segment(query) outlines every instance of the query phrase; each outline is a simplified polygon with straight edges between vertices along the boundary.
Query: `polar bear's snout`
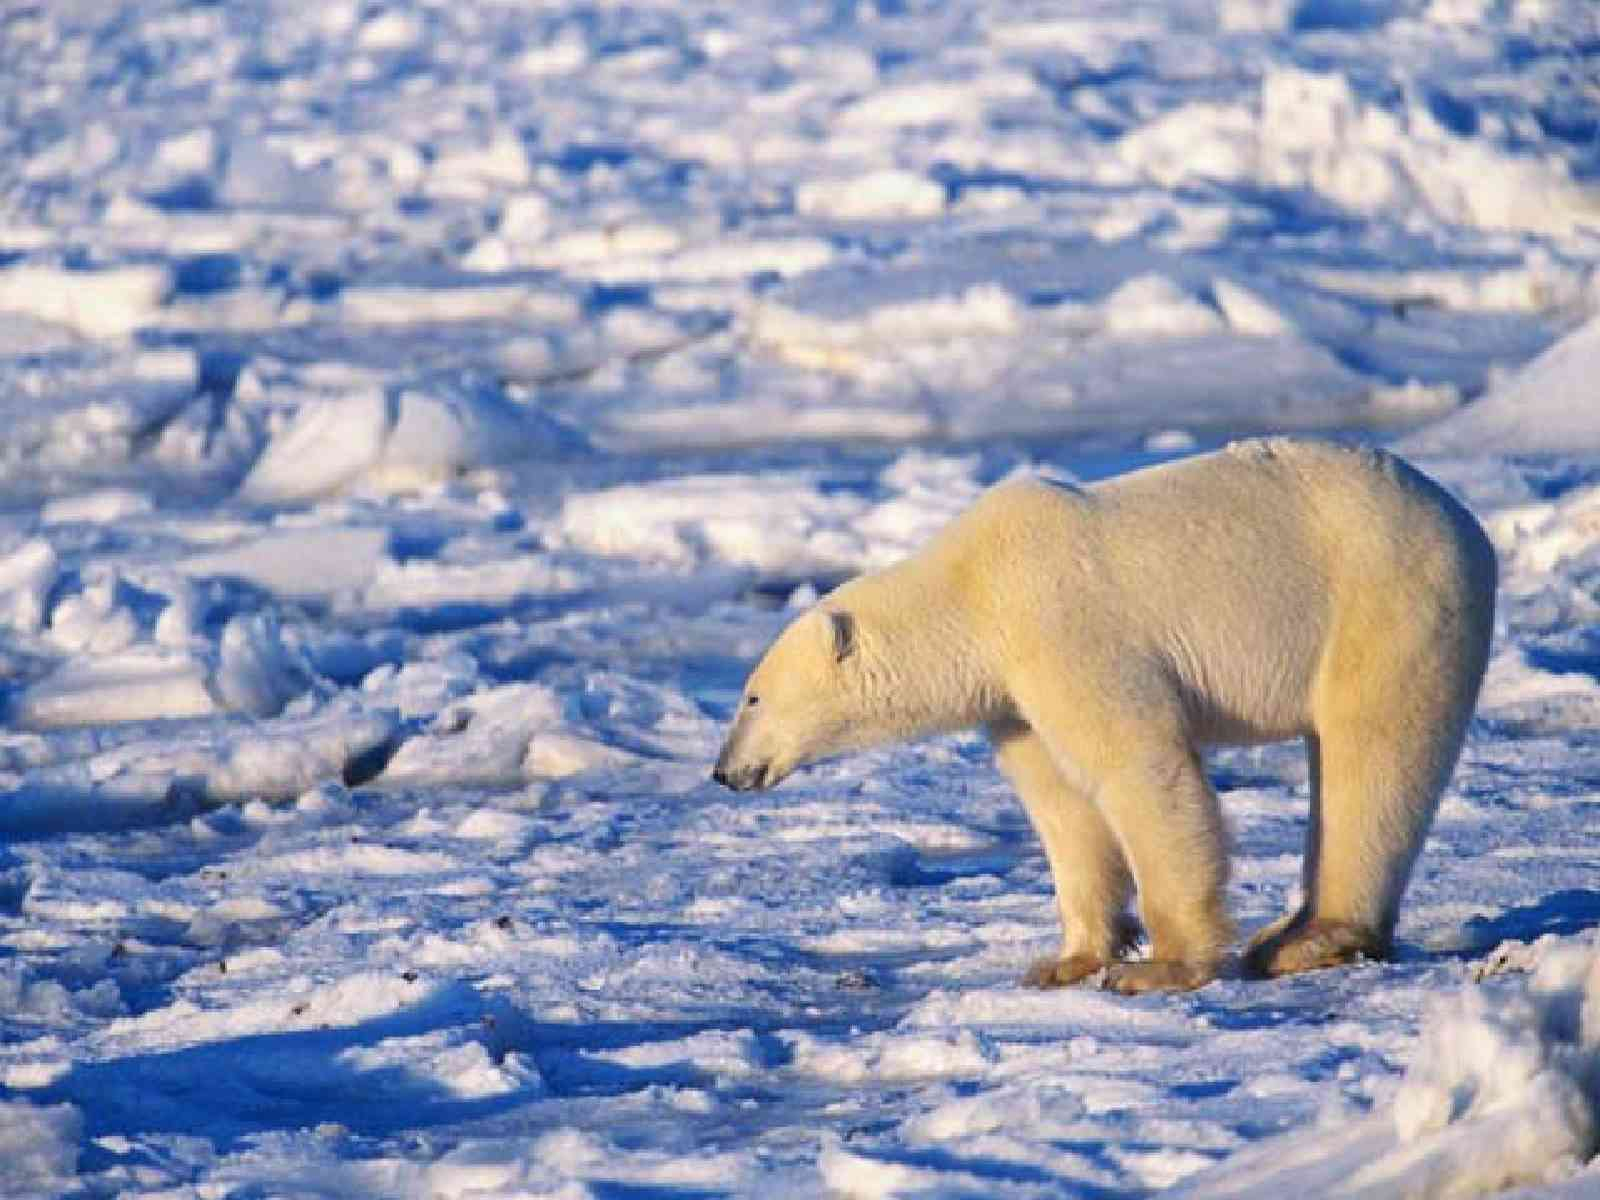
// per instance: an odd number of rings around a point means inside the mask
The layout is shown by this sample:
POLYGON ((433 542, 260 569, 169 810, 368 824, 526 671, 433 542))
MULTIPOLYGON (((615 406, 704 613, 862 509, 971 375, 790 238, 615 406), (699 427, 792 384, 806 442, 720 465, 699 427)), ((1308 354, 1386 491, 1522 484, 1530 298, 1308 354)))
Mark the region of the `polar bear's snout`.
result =
POLYGON ((723 749, 714 766, 711 775, 713 781, 735 791, 759 790, 767 786, 770 772, 768 763, 730 764, 731 746, 723 749))

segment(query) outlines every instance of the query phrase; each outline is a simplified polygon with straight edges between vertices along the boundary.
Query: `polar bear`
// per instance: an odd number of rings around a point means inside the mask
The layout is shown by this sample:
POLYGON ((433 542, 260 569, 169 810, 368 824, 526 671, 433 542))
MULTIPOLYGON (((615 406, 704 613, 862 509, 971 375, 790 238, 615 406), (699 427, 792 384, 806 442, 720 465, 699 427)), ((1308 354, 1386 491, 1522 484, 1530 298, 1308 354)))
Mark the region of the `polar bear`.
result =
POLYGON ((1402 893, 1460 749, 1487 662, 1496 588, 1495 552, 1475 519, 1439 486, 1388 452, 1270 437, 1077 489, 1028 478, 995 486, 906 561, 846 583, 793 621, 750 674, 712 778, 736 791, 772 787, 805 763, 890 741, 983 726, 1038 832, 1052 872, 1064 934, 1060 955, 1033 965, 1024 982, 1053 987, 1092 979, 1118 992, 1197 988, 1216 976, 1232 934, 1223 901, 1228 855, 1218 801, 1201 767, 1204 746, 1304 739, 1310 763, 1310 814, 1300 906, 1255 935, 1243 957, 1246 972, 1269 977, 1389 954, 1402 893), (1126 957, 1140 929, 1126 910, 1134 894, 1151 949, 1142 961, 1126 957))

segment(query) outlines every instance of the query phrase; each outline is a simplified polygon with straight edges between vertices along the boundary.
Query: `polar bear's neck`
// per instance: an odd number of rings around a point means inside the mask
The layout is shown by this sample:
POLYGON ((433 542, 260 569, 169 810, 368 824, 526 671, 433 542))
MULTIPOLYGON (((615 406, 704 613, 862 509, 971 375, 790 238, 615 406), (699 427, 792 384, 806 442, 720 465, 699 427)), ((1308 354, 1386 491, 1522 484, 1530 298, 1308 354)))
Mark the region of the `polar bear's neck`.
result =
POLYGON ((1006 708, 1001 689, 963 603, 952 593, 952 582, 924 561, 912 560, 862 579, 839 598, 841 607, 856 614, 861 661, 857 669, 868 711, 881 715, 885 739, 900 740, 975 727, 999 718, 1006 708))

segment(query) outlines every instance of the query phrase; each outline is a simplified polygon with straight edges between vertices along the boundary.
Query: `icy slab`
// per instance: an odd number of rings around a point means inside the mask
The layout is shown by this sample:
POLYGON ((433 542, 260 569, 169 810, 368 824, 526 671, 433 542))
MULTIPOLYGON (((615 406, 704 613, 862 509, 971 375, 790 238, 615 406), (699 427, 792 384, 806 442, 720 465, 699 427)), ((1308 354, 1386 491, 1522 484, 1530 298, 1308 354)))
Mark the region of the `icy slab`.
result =
POLYGON ((0 312, 25 316, 61 326, 90 338, 123 338, 152 321, 158 309, 172 291, 173 281, 169 270, 161 264, 78 271, 28 264, 0 269, 0 312))
POLYGON ((128 518, 149 515, 154 509, 154 500, 144 492, 126 488, 106 488, 48 501, 41 509, 40 518, 45 525, 68 524, 94 524, 111 525, 128 518))
POLYGON ((239 580, 287 598, 325 598, 365 588, 385 566, 393 566, 388 554, 390 535, 384 528, 336 525, 273 528, 220 548, 189 555, 177 564, 178 570, 193 579, 212 578, 239 580))
POLYGON ((582 311, 576 298, 565 292, 533 289, 513 285, 476 287, 459 285, 438 287, 378 286, 345 289, 339 297, 340 310, 347 320, 357 324, 375 326, 487 320, 544 324, 569 324, 579 317, 582 311))
POLYGON ((13 545, 0 559, 0 624, 23 633, 38 633, 43 627, 50 610, 50 595, 59 577, 59 558, 51 544, 44 539, 35 538, 13 545))
POLYGON ((68 663, 25 690, 10 703, 11 720, 25 727, 40 728, 213 715, 221 708, 208 686, 209 674, 203 661, 184 653, 142 648, 101 656, 84 663, 68 663))
POLYGON ((381 391, 369 390, 319 403, 313 402, 302 406, 285 429, 270 442, 240 486, 240 495, 251 500, 281 503, 310 500, 343 489, 377 461, 392 422, 388 399, 381 391))
POLYGON ((593 583, 595 575, 541 553, 516 553, 504 547, 487 548, 482 555, 469 555, 464 547, 459 550, 464 561, 413 558, 402 562, 386 558, 377 564, 356 597, 361 605, 372 610, 392 612, 433 609, 455 605, 507 606, 530 598, 580 592, 593 583))
POLYGON ((287 801, 341 777, 370 756, 380 753, 397 737, 394 715, 345 701, 310 712, 287 715, 255 725, 216 720, 172 727, 183 730, 183 738, 151 734, 93 751, 79 760, 31 766, 7 773, 0 794, 0 828, 15 834, 34 834, 65 829, 113 829, 159 822, 201 805, 252 800, 287 801))
POLYGON ((274 622, 260 616, 232 618, 223 628, 214 652, 129 644, 136 635, 131 629, 109 646, 85 646, 101 652, 68 661, 12 698, 9 709, 11 720, 27 728, 46 728, 199 717, 234 712, 271 717, 307 687, 306 671, 298 658, 284 648, 274 622))

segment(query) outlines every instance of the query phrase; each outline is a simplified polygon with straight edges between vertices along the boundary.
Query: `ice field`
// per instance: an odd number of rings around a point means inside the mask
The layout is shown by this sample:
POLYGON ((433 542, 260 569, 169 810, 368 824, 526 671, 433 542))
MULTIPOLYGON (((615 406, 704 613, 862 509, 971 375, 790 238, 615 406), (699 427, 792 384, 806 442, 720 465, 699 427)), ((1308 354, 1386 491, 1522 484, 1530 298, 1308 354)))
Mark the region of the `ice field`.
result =
MULTIPOLYGON (((1600 9, 1584 0, 838 0, 820 4, 443 0, 25 0, 0 6, 0 1187, 3 1197, 981 1197, 1600 1196, 1600 563, 1600 9), (1021 989, 1020 973, 1059 939, 1050 877, 1036 839, 976 733, 883 750, 805 770, 773 792, 733 795, 707 776, 745 672, 796 610, 850 575, 903 557, 992 483, 1026 470, 1089 481, 1266 430, 1389 444, 1459 494, 1489 529, 1502 563, 1497 636, 1477 720, 1408 894, 1395 961, 1262 983, 1238 974, 1176 997, 1021 989)), ((1212 756, 1235 847, 1229 905, 1248 932, 1296 898, 1308 800, 1304 753, 1290 744, 1212 756)))

